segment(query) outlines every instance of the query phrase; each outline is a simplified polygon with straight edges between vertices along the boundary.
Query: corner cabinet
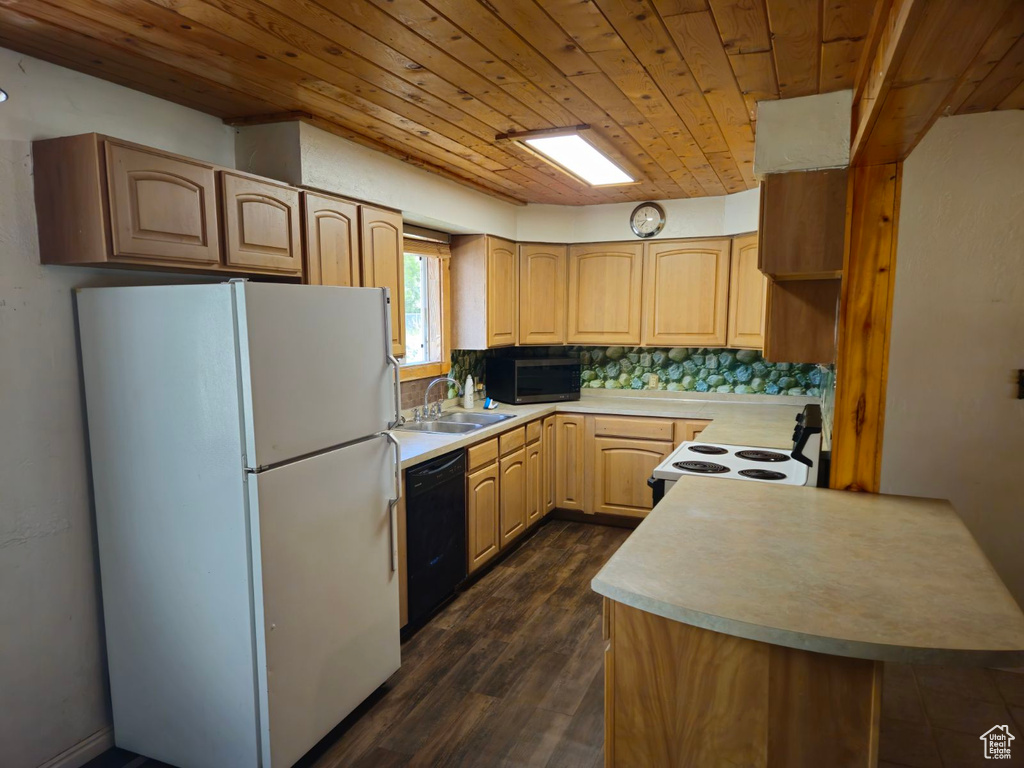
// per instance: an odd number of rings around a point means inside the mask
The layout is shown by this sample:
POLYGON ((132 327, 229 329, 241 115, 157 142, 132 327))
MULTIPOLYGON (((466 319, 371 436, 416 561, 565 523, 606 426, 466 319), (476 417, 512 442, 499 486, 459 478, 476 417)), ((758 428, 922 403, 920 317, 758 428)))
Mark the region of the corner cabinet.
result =
POLYGON ((298 189, 230 172, 220 172, 226 265, 240 269, 290 275, 302 275, 302 259, 298 189))
POLYGON ((651 242, 647 244, 644 269, 644 311, 643 341, 644 346, 725 346, 727 338, 729 289, 730 239, 651 242))
POLYGON ((389 288, 391 296, 392 349, 394 356, 402 357, 405 353, 403 220, 399 212, 367 206, 360 206, 360 229, 362 285, 366 287, 389 288))
POLYGON ((727 346, 731 348, 741 348, 760 349, 764 348, 768 280, 758 268, 758 239, 756 234, 734 237, 732 244, 732 254, 730 268, 729 309, 727 346))
POLYGON ((315 285, 340 286, 348 287, 360 286, 360 257, 358 205, 350 201, 310 192, 303 192, 303 219, 306 248, 306 282, 315 285))
POLYGON ((555 414, 555 498, 554 503, 557 508, 569 510, 584 511, 584 495, 585 491, 584 474, 584 449, 585 417, 581 415, 567 414, 555 414))
POLYGON ((518 278, 519 282, 519 345, 564 345, 566 338, 566 285, 567 247, 563 245, 533 244, 519 244, 518 278))
POLYGON ((570 246, 568 261, 568 315, 567 342, 571 344, 610 344, 637 345, 641 344, 643 249, 643 243, 601 243, 570 246))
POLYGON ((489 235, 454 236, 451 246, 450 274, 453 302, 452 347, 458 349, 483 349, 515 345, 517 341, 519 273, 517 247, 514 242, 489 235))

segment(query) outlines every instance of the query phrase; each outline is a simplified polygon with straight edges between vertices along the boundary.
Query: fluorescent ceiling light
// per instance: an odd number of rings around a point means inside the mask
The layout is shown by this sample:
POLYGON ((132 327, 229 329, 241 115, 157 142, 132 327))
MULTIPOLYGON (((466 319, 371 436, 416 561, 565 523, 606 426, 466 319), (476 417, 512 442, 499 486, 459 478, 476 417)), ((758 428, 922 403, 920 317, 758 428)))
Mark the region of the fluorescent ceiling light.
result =
POLYGON ((520 139, 526 144, 575 176, 594 186, 599 186, 630 183, 634 180, 590 143, 576 133, 571 135, 527 137, 520 139))
POLYGON ((5 102, 8 98, 8 94, 0 88, 0 102, 5 102))

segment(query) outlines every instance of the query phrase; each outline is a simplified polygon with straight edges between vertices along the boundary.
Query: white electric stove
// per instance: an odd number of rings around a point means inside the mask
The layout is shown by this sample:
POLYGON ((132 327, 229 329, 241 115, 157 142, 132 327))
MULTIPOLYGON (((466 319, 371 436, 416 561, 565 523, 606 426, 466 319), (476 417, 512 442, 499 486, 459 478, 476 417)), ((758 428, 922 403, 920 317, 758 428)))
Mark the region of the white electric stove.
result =
POLYGON ((809 467, 793 458, 790 451, 749 446, 735 446, 687 440, 674 450, 652 473, 655 480, 664 480, 666 492, 681 477, 696 475, 752 482, 765 482, 786 485, 807 485, 809 477, 809 467))

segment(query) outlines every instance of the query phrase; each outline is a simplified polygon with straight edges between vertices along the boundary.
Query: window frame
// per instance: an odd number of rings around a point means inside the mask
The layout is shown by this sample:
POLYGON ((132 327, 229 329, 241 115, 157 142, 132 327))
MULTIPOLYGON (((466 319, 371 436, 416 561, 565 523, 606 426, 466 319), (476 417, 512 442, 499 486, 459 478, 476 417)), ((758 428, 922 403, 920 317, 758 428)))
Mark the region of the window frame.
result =
POLYGON ((439 350, 439 360, 406 365, 402 363, 399 370, 400 382, 447 374, 451 368, 450 327, 451 319, 450 272, 449 268, 450 250, 447 244, 404 237, 402 254, 404 267, 405 254, 416 255, 426 258, 428 276, 426 288, 437 303, 438 312, 430 312, 431 303, 429 297, 427 317, 430 324, 428 343, 439 350))

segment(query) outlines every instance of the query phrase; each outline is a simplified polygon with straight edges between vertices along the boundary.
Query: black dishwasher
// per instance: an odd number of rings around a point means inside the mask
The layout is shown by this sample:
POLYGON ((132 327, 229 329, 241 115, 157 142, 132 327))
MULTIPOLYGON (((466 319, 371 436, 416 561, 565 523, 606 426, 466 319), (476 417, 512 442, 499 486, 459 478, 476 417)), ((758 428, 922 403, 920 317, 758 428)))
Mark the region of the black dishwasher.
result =
POLYGON ((464 452, 458 450, 406 471, 406 532, 409 629, 418 626, 454 593, 455 589, 467 576, 465 481, 466 462, 464 452))

